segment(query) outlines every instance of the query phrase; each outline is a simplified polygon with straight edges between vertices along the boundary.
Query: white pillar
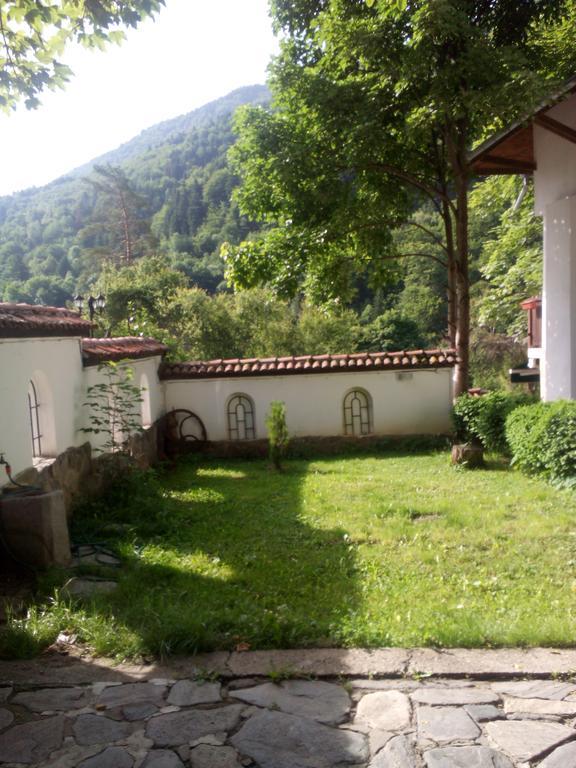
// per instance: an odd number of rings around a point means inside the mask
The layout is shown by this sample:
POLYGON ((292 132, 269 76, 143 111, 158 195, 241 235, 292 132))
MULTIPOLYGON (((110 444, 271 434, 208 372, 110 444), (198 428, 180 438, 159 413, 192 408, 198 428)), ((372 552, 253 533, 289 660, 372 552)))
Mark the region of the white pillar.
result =
POLYGON ((576 399, 576 195, 552 203, 545 208, 544 219, 544 282, 542 316, 543 348, 543 358, 541 362, 541 395, 543 400, 576 399))

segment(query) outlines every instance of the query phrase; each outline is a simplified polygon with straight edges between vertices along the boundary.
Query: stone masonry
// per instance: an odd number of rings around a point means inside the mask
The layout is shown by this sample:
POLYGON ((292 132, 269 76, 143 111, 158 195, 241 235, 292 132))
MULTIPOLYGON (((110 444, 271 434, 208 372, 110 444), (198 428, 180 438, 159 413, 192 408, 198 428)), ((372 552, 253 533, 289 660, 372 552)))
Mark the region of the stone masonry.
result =
POLYGON ((206 679, 153 679, 140 682, 96 682, 55 687, 17 683, 0 686, 0 765, 12 768, 208 768, 462 768, 576 768, 576 683, 566 680, 472 680, 439 678, 424 680, 410 678, 321 680, 210 676, 206 679))

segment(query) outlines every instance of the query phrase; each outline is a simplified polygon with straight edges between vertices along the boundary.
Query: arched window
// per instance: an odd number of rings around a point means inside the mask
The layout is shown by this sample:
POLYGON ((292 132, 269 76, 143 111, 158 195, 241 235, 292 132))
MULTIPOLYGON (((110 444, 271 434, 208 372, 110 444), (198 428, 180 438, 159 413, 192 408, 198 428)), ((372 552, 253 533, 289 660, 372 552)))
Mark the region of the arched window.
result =
POLYGON ((236 394, 231 397, 228 402, 227 409, 228 435, 230 440, 246 440, 255 439, 254 410, 254 406, 253 402, 247 395, 241 394, 236 394))
POLYGON ((28 398, 30 425, 32 444, 32 454, 34 459, 42 456, 42 435, 40 429, 40 418, 39 414, 40 406, 38 398, 36 386, 31 379, 28 386, 28 398))
POLYGON ((343 406, 345 434, 357 436, 370 434, 372 427, 372 408, 370 395, 365 391, 361 389, 354 389, 347 393, 344 399, 343 406))

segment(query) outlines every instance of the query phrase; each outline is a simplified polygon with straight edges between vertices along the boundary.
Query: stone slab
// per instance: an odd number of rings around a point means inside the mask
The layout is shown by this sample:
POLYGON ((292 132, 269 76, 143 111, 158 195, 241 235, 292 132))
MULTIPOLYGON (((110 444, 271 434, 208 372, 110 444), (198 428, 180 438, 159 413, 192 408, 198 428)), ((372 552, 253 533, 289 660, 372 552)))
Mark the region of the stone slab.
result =
POLYGON ((0 704, 6 703, 11 695, 13 690, 12 687, 3 687, 5 688, 0 688, 0 704))
POLYGON ((573 742, 557 748, 539 764, 539 768, 576 768, 576 743, 573 742))
POLYGON ((448 677, 468 677, 482 679, 502 677, 511 678, 521 676, 543 678, 560 674, 573 674, 576 670, 576 649, 554 649, 534 648, 530 649, 447 649, 443 650, 427 649, 416 649, 412 651, 407 671, 409 675, 420 674, 448 677))
POLYGON ((149 752, 141 766, 141 768, 184 768, 184 764, 178 755, 174 752, 170 750, 154 750, 149 752))
POLYGON ((369 768, 417 768, 418 764, 412 740, 404 736, 396 736, 388 742, 384 748, 373 758, 369 765, 369 768))
POLYGON ((390 690, 371 693, 364 695, 358 705, 355 719, 355 723, 365 723, 371 728, 387 731, 401 731, 409 727, 411 718, 411 710, 410 701, 407 695, 399 691, 390 690))
POLYGON ((90 691, 79 687, 71 687, 69 688, 46 688, 23 692, 17 694, 12 698, 12 703, 23 706, 33 712, 58 711, 64 711, 78 709, 87 705, 91 701, 90 691))
POLYGON ((262 708, 266 707, 279 710, 283 712, 313 719, 322 723, 335 725, 342 722, 350 710, 351 702, 350 698, 342 686, 319 681, 290 680, 279 684, 267 683, 258 686, 231 692, 233 697, 262 708))
POLYGON ((540 699, 536 698, 532 699, 528 698, 515 698, 506 696, 504 699, 504 711, 508 714, 513 713, 545 715, 554 715, 562 717, 571 717, 576 716, 576 700, 569 701, 540 699))
POLYGON ((262 768, 344 768, 344 766, 366 762, 368 758, 368 749, 366 737, 352 731, 330 728, 313 720, 279 712, 264 710, 251 717, 230 740, 241 754, 249 756, 262 768))
POLYGON ((133 759, 127 751, 120 747, 109 747, 101 752, 81 762, 77 768, 132 768, 134 763, 133 759))
POLYGON ((275 672, 291 672, 294 676, 312 674, 318 677, 336 677, 340 675, 366 677, 375 675, 396 677, 403 675, 406 671, 410 654, 409 650, 392 648, 374 650, 352 649, 320 649, 269 651, 257 651, 231 654, 228 666, 231 676, 265 676, 275 672))
POLYGON ((498 693, 502 694, 506 694, 516 698, 536 699, 557 700, 561 700, 576 692, 576 684, 559 681, 538 680, 536 681, 512 681, 492 684, 492 689, 498 693))
POLYGON ((86 746, 98 744, 109 744, 127 737, 131 727, 126 723, 121 721, 113 720, 107 717, 91 714, 80 714, 74 721, 72 728, 75 740, 79 745, 86 746))
POLYGON ((238 725, 244 706, 239 704, 235 704, 216 709, 204 710, 185 710, 178 712, 158 715, 147 721, 146 736, 154 741, 157 746, 165 747, 182 745, 206 735, 234 729, 238 725))
POLYGON ((421 706, 417 711, 418 734, 421 739, 428 739, 438 743, 444 743, 459 740, 471 740, 481 736, 481 730, 464 709, 455 707, 437 707, 421 706))
POLYGON ((231 747, 226 746, 204 745, 200 745, 190 751, 190 762, 191 768, 240 768, 240 764, 238 760, 238 753, 231 747))
POLYGON ((98 706, 104 706, 110 709, 144 703, 149 703, 159 707, 164 703, 164 699, 167 689, 167 685, 157 685, 151 682, 144 682, 142 683, 131 683, 105 688, 99 695, 96 702, 98 706))
POLYGON ((500 699, 498 695, 488 688, 466 688, 462 687, 450 688, 444 688, 424 687, 411 693, 412 700, 419 703, 428 705, 457 706, 471 704, 494 704, 499 703, 500 699))
POLYGON ((566 726, 551 722, 540 722, 532 720, 519 720, 515 721, 495 721, 487 724, 486 731, 495 746, 517 760, 532 761, 559 745, 576 737, 576 731, 566 726))
POLYGON ((4 730, 6 728, 11 725, 14 720, 14 716, 10 710, 6 709, 0 709, 0 730, 4 730))
POLYGON ((484 746, 463 746, 461 747, 449 747, 434 749, 425 753, 424 757, 427 768, 514 768, 513 764, 507 757, 492 749, 484 746))
POLYGON ((221 684, 186 680, 182 680, 175 683, 170 690, 167 700, 168 705, 185 706, 192 706, 200 704, 213 703, 221 702, 221 684))
POLYGON ((50 753, 60 748, 63 742, 64 724, 64 717, 60 715, 15 726, 0 734, 0 762, 31 764, 38 763, 49 757, 50 753))
POLYGON ((476 722, 481 723, 504 718, 504 711, 493 705, 466 705, 464 708, 468 713, 476 722))

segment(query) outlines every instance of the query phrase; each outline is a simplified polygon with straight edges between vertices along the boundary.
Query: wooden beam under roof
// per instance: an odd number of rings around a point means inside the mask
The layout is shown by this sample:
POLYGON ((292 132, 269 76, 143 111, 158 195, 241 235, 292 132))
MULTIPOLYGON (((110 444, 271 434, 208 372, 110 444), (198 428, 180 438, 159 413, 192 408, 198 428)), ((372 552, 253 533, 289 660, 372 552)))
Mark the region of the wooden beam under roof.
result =
POLYGON ((535 124, 551 132, 572 143, 576 143, 576 130, 546 115, 543 114, 535 116, 534 121, 535 124))

